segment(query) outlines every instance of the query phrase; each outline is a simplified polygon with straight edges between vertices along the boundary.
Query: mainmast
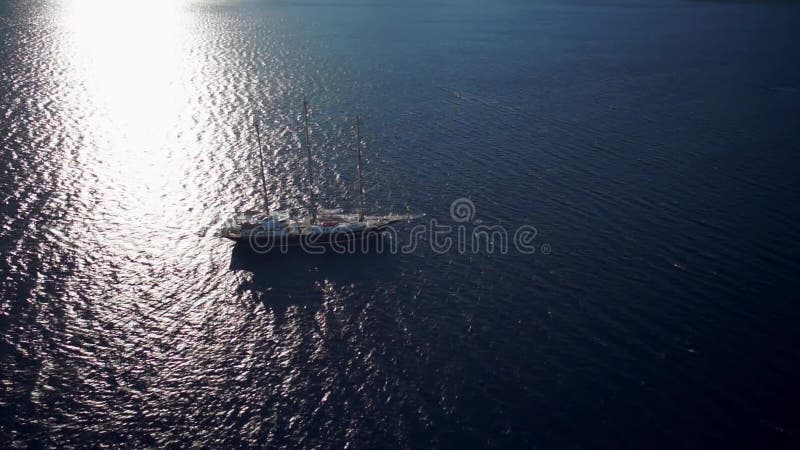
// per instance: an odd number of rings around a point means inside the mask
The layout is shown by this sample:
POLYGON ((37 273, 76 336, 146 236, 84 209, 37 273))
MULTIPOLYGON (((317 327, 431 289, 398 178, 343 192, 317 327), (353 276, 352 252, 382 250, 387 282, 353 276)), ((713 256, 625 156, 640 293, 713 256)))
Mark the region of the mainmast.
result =
POLYGON ((267 188, 265 176, 265 167, 264 162, 263 151, 260 139, 260 133, 257 118, 254 122, 258 146, 258 152, 260 164, 260 175, 261 177, 264 205, 265 210, 268 215, 269 213, 269 200, 267 192, 267 188))
POLYGON ((362 174, 362 168, 361 164, 362 156, 361 143, 359 127, 359 118, 356 116, 355 124, 357 151, 356 167, 360 200, 359 216, 357 220, 363 221, 365 216, 364 197, 364 190, 362 174))
POLYGON ((306 99, 304 97, 303 102, 305 128, 305 136, 307 155, 307 166, 310 190, 310 203, 309 207, 311 215, 311 224, 316 223, 317 216, 316 211, 316 204, 314 192, 314 182, 312 162, 311 151, 309 136, 308 113, 308 108, 306 99))

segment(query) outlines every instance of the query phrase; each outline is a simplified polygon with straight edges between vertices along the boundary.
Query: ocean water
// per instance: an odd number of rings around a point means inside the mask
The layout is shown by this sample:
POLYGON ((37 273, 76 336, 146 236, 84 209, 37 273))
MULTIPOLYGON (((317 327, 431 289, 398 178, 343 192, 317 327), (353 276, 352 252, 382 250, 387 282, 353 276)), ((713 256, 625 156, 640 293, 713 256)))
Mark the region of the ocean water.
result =
POLYGON ((796 51, 800 5, 779 2, 467 0, 419 1, 252 1, 112 2, 68 0, 0 3, 0 447, 125 446, 508 448, 780 448, 800 443, 799 339, 800 211, 800 67, 796 51), (301 253, 254 255, 212 235, 227 213, 260 205, 253 120, 261 122, 271 206, 303 214, 312 185, 323 206, 351 209, 356 206, 351 121, 356 115, 363 123, 368 212, 424 212, 424 221, 454 225, 451 202, 466 198, 475 205, 469 225, 535 226, 534 252, 435 250, 425 237, 412 252, 309 256, 301 253), (308 180, 302 153, 302 97, 310 101, 316 177, 308 180))

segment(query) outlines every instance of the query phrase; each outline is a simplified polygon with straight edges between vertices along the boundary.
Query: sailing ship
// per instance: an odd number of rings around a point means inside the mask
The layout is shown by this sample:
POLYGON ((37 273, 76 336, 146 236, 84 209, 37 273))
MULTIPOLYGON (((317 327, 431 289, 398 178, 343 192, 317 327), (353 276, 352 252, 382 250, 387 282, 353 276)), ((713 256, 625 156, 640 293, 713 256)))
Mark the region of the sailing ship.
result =
MULTIPOLYGON (((359 196, 359 208, 357 213, 345 213, 339 210, 318 210, 314 194, 313 186, 309 187, 310 196, 308 216, 301 218, 293 218, 288 211, 270 211, 263 153, 258 122, 254 124, 256 133, 260 166, 260 174, 264 205, 264 211, 255 210, 235 213, 225 221, 219 232, 220 236, 236 241, 257 242, 268 242, 285 245, 321 244, 363 239, 372 236, 378 236, 390 226, 420 217, 409 214, 367 215, 365 211, 365 192, 362 174, 362 156, 361 139, 359 129, 360 122, 357 117, 355 123, 356 145, 356 172, 359 196)), ((303 113, 305 128, 305 141, 308 177, 311 182, 314 178, 309 131, 308 103, 303 99, 303 113)))

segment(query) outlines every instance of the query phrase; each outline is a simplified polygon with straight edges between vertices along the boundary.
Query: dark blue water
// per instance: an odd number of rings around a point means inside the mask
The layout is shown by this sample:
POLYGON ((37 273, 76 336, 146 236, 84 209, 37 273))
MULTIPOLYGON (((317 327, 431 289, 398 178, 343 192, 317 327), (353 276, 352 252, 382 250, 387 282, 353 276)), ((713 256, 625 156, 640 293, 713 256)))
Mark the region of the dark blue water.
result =
POLYGON ((785 3, 642 1, 242 2, 65 2, 3 2, 0 11, 0 446, 177 446, 614 448, 789 447, 800 442, 799 340, 800 199, 800 65, 797 58, 799 6, 785 3), (350 119, 359 114, 364 122, 368 211, 383 213, 414 210, 451 225, 450 202, 467 197, 476 205, 474 225, 536 226, 536 254, 434 252, 427 241, 408 254, 253 256, 212 235, 225 214, 260 202, 250 122, 258 115, 264 132, 272 207, 302 211, 310 198, 300 138, 302 96, 311 101, 316 187, 325 206, 355 207, 350 119))

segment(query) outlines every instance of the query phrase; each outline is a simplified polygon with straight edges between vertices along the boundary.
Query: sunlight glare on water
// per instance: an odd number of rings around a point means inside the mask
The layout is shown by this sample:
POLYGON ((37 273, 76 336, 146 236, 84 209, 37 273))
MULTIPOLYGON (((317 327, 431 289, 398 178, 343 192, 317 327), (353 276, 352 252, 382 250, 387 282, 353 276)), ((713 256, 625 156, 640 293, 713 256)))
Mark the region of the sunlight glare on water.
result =
POLYGON ((188 102, 185 81, 192 60, 182 57, 181 50, 191 37, 180 13, 181 4, 177 2, 109 2, 76 0, 65 5, 64 22, 66 30, 65 48, 70 64, 60 83, 78 91, 69 96, 76 104, 68 106, 71 111, 87 118, 78 125, 100 139, 99 145, 81 150, 97 154, 80 154, 82 165, 90 167, 94 174, 109 182, 107 188, 136 201, 119 200, 130 205, 124 220, 140 220, 150 212, 162 213, 158 208, 165 191, 161 188, 175 188, 174 182, 181 178, 180 169, 186 169, 186 152, 180 146, 175 131, 186 125, 181 123, 181 110, 188 102))
POLYGON ((0 447, 166 447, 635 448, 773 447, 795 431, 797 388, 797 286, 800 210, 796 166, 799 67, 793 58, 798 9, 792 5, 681 1, 495 1, 404 2, 319 0, 314 2, 198 0, 175 1, 8 0, 0 3, 0 293, 0 447), (232 211, 262 207, 253 123, 258 118, 265 150, 267 191, 272 207, 305 215, 312 187, 323 207, 356 206, 352 119, 361 116, 367 213, 421 212, 443 224, 454 225, 449 209, 454 199, 467 198, 475 205, 473 225, 536 226, 535 254, 434 251, 425 238, 408 254, 326 255, 253 255, 214 235, 215 227, 232 211), (314 179, 309 179, 302 143, 302 97, 310 102, 314 179))

